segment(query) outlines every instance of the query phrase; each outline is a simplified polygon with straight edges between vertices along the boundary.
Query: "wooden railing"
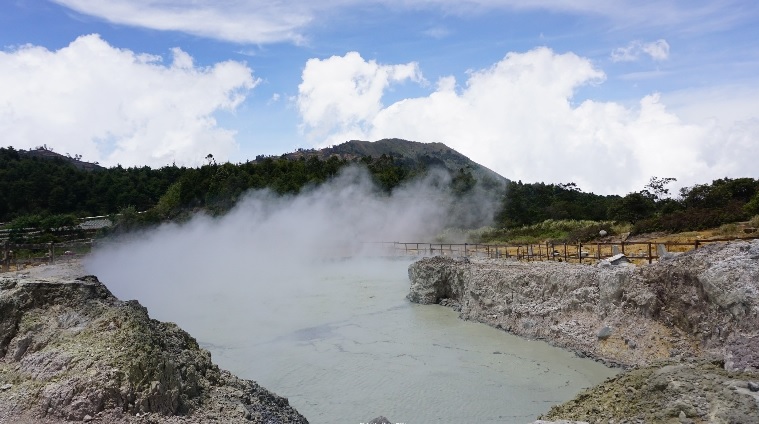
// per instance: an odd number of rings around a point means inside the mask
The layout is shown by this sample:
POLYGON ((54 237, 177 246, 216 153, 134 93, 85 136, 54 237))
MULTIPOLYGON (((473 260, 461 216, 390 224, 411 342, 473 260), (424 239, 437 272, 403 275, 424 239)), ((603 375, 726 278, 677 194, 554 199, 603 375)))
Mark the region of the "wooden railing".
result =
POLYGON ((5 271, 20 270, 27 265, 34 265, 42 263, 52 264, 61 260, 69 260, 80 257, 87 253, 91 250, 94 240, 90 239, 80 239, 57 243, 13 243, 6 241, 0 244, 0 271, 5 271))
MULTIPOLYGON (((637 263, 658 261, 662 255, 669 252, 683 252, 698 248, 709 243, 759 239, 758 235, 752 237, 712 239, 689 242, 602 242, 572 244, 568 243, 497 244, 461 243, 393 242, 380 242, 364 243, 364 252, 371 255, 428 257, 437 256, 489 258, 493 259, 507 258, 525 261, 555 261, 585 263, 593 263, 623 253, 628 260, 637 263)), ((95 242, 92 238, 55 243, 30 244, 3 242, 0 246, 0 271, 21 270, 24 266, 45 263, 52 264, 60 260, 70 260, 82 256, 91 250, 95 242)))
POLYGON ((526 261, 553 261, 590 263, 612 258, 621 253, 630 261, 652 263, 666 253, 681 252, 692 250, 709 243, 758 239, 757 236, 750 237, 697 240, 690 242, 635 242, 629 241, 619 242, 565 243, 501 244, 454 243, 395 242, 374 243, 380 245, 390 254, 426 257, 431 256, 470 257, 491 258, 510 258, 526 261))

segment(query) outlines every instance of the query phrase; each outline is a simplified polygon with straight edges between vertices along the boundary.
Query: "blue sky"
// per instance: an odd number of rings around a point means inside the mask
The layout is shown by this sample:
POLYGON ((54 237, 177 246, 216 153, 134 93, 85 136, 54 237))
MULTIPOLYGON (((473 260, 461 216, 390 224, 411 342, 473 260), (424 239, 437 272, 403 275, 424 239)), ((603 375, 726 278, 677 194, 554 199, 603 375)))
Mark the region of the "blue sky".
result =
POLYGON ((120 0, 10 0, 0 8, 0 130, 5 136, 2 144, 24 149, 42 145, 108 165, 199 165, 209 152, 219 160, 241 162, 260 154, 280 154, 302 147, 320 147, 354 139, 404 138, 424 142, 440 141, 507 177, 524 181, 575 182, 586 191, 623 194, 641 189, 651 176, 678 178, 679 187, 723 177, 759 177, 755 159, 759 143, 759 5, 751 1, 430 0, 422 2, 395 0, 356 1, 120 0))

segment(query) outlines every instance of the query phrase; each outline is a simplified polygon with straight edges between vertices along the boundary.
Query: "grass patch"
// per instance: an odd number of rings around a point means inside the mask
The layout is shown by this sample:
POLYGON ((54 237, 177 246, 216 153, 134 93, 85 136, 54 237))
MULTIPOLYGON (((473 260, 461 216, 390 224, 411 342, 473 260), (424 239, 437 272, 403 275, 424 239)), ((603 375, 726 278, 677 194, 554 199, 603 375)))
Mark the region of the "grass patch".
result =
POLYGON ((725 236, 737 236, 742 235, 738 224, 734 223, 728 223, 720 226, 715 232, 716 235, 725 236))
POLYGON ((546 241, 562 243, 566 242, 571 243, 584 242, 598 238, 601 230, 605 230, 607 235, 615 235, 629 231, 629 226, 618 225, 611 221, 567 220, 554 220, 550 219, 540 223, 517 228, 503 229, 492 229, 481 234, 481 242, 522 244, 520 243, 538 243, 546 241))

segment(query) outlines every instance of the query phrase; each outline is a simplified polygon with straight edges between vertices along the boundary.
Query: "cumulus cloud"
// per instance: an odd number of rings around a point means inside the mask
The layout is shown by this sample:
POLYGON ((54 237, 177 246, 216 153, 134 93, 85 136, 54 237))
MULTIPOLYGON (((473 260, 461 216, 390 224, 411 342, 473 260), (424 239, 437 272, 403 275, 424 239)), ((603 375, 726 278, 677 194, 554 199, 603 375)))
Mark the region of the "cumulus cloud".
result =
MULTIPOLYGON (((724 176, 723 172, 730 168, 732 175, 757 176, 754 167, 738 167, 730 162, 735 154, 712 155, 720 140, 728 140, 744 149, 757 143, 747 126, 723 128, 718 125, 684 121, 666 107, 658 93, 645 96, 634 107, 608 101, 587 100, 577 103, 573 100, 576 92, 586 87, 603 83, 606 75, 587 59, 571 53, 558 54, 547 48, 538 48, 524 53, 510 53, 491 67, 471 72, 464 84, 458 85, 454 77, 443 77, 429 96, 404 99, 384 107, 364 108, 362 114, 339 107, 345 96, 349 100, 357 95, 349 90, 337 92, 312 89, 300 94, 309 100, 300 104, 304 118, 330 110, 333 130, 320 140, 327 145, 353 138, 373 140, 389 137, 397 137, 426 142, 442 142, 509 178, 529 181, 576 182, 582 189, 599 193, 625 193, 641 189, 652 175, 678 177, 680 184, 693 184, 724 176), (318 105, 312 112, 309 105, 318 105)), ((317 87, 323 74, 303 73, 303 87, 317 87)), ((331 75, 346 75, 344 83, 350 88, 351 74, 332 69, 331 75)), ((330 76, 329 85, 341 85, 330 76)))
POLYGON ((203 68, 195 66, 190 55, 178 48, 172 50, 170 63, 163 63, 161 57, 115 48, 96 35, 86 35, 78 38, 67 46, 54 52, 31 44, 0 52, 0 129, 6 143, 19 148, 31 148, 45 144, 55 147, 59 153, 82 154, 85 160, 98 161, 106 165, 136 165, 199 164, 209 152, 222 160, 237 148, 233 131, 219 127, 214 118, 216 111, 233 110, 244 100, 246 93, 258 83, 246 65, 231 61, 218 63, 211 67, 203 68))
POLYGON ((373 60, 366 61, 356 52, 350 52, 343 56, 333 56, 324 60, 309 59, 303 71, 303 80, 299 87, 299 95, 297 99, 297 106, 302 118, 304 128, 312 138, 321 138, 338 128, 344 133, 360 134, 365 130, 362 126, 369 118, 376 115, 382 108, 381 98, 386 89, 393 83, 398 83, 408 80, 416 82, 423 82, 423 77, 416 62, 398 65, 381 65, 373 60))
POLYGON ((625 62, 636 61, 640 59, 643 54, 648 55, 652 60, 659 61, 668 60, 670 47, 666 40, 660 39, 653 42, 645 43, 637 40, 632 42, 627 46, 614 49, 611 54, 612 61, 617 62, 625 62))

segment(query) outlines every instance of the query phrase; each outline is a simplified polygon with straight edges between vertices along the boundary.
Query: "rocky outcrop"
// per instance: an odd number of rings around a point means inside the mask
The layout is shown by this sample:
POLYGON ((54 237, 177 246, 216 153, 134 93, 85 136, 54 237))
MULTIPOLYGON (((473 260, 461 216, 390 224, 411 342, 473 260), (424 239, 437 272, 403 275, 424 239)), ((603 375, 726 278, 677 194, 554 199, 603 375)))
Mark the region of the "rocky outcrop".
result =
POLYGON ((73 280, 17 278, 0 277, 0 423, 54 423, 66 421, 85 421, 115 423, 143 422, 166 423, 170 422, 197 423, 213 421, 229 423, 308 423, 284 398, 271 393, 254 382, 237 378, 213 364, 209 352, 200 348, 196 340, 175 325, 150 319, 147 310, 135 301, 119 301, 94 276, 73 280))
POLYGON ((458 309, 462 318, 479 321, 525 337, 543 339, 551 343, 609 363, 627 366, 629 370, 579 395, 575 399, 553 408, 541 419, 554 420, 537 422, 642 423, 759 423, 759 241, 710 245, 648 266, 576 265, 554 262, 524 263, 495 260, 456 260, 445 258, 424 259, 409 266, 411 290, 407 298, 418 303, 438 303, 458 309))
POLYGON ((759 370, 759 292, 759 241, 711 245, 647 266, 576 265, 556 262, 521 262, 497 260, 457 260, 439 257, 420 260, 409 267, 411 289, 408 298, 417 303, 441 303, 457 307, 462 318, 479 321, 521 336, 546 340, 554 344, 609 363, 629 366, 647 364, 654 360, 708 356, 720 357, 730 370, 759 370))
POLYGON ((672 361, 660 363, 626 372, 578 395, 575 399, 554 407, 542 419, 566 419, 590 422, 641 423, 759 423, 759 394, 750 390, 751 378, 757 375, 748 373, 732 373, 725 370, 722 363, 705 361, 672 361))

